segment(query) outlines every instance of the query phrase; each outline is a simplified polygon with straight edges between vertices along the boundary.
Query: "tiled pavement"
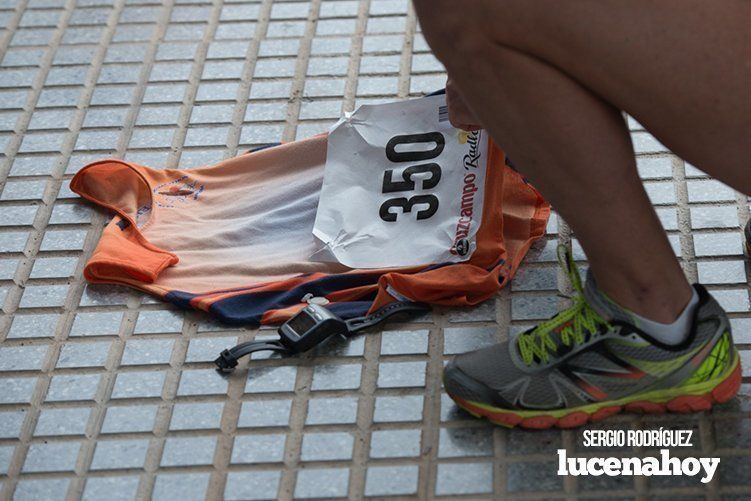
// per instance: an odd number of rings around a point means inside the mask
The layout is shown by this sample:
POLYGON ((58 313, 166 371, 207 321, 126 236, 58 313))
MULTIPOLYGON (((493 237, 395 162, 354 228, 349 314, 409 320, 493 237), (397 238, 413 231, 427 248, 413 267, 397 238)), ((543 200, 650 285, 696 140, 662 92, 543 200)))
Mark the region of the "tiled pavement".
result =
MULTIPOLYGON (((554 263, 556 241, 572 241, 566 224, 553 217, 546 240, 538 243, 511 288, 473 310, 436 309, 428 316, 298 358, 255 359, 224 380, 209 362, 221 348, 259 333, 218 326, 201 315, 171 311, 166 305, 124 288, 85 285, 80 273, 108 216, 78 201, 68 188, 69 178, 88 161, 113 154, 156 167, 213 163, 253 144, 304 137, 325 130, 341 113, 359 103, 407 98, 443 86, 442 68, 429 53, 407 0, 321 1, 0 0, 0 76, 0 292, 0 495, 4 499, 251 499, 386 496, 567 499, 751 498, 751 387, 744 385, 742 397, 708 414, 684 417, 617 416, 607 426, 620 428, 674 426, 696 429, 695 451, 723 457, 718 477, 707 485, 677 477, 566 478, 555 476, 555 449, 582 453, 580 431, 523 432, 493 428, 458 411, 440 390, 439 373, 446 357, 503 338, 554 311, 567 287, 554 263)), ((746 199, 684 164, 632 121, 640 171, 689 278, 705 281, 731 313, 740 348, 751 347, 748 269, 739 229, 749 213, 746 199)), ((747 367, 751 367, 751 351, 743 352, 747 367)), ((585 258, 573 240, 577 259, 585 258)))

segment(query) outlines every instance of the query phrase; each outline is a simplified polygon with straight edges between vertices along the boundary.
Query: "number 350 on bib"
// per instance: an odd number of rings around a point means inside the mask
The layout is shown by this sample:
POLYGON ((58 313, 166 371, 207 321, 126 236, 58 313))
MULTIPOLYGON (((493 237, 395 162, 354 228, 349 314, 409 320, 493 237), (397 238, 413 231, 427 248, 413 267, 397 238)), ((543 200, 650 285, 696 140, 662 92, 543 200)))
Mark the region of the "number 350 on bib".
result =
POLYGON ((445 96, 432 96, 413 100, 379 105, 364 105, 338 122, 329 133, 324 179, 313 232, 322 243, 322 250, 311 258, 315 260, 334 260, 352 268, 375 268, 409 266, 466 261, 475 250, 475 236, 481 223, 488 150, 487 137, 485 131, 467 132, 453 128, 447 120, 445 96))

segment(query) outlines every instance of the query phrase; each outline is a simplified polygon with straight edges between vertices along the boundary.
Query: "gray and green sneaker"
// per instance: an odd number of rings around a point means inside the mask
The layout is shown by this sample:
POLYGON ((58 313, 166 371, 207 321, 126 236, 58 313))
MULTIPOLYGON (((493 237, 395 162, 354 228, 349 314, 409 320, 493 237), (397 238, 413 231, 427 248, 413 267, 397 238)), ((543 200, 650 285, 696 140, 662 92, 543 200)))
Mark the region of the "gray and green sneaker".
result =
POLYGON ((630 314, 619 307, 598 290, 590 273, 584 288, 571 255, 559 252, 559 258, 567 270, 576 293, 572 305, 550 319, 504 343, 457 356, 445 368, 443 378, 446 391, 459 406, 474 415, 508 427, 521 426, 525 428, 569 428, 604 419, 623 410, 647 413, 679 412, 684 413, 708 410, 716 403, 726 402, 735 396, 742 382, 739 356, 734 346, 728 318, 716 300, 699 284, 693 285, 699 296, 690 334, 680 345, 666 345, 641 331, 630 314))

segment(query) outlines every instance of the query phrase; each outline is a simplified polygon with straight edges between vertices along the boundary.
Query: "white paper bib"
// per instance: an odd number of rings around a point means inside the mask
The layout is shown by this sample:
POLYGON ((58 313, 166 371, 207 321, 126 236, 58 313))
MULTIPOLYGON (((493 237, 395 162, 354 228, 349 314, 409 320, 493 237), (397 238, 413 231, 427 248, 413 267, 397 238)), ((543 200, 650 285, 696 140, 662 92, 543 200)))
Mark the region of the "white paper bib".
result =
POLYGON ((488 139, 485 131, 470 133, 453 128, 449 123, 445 95, 379 105, 365 105, 340 120, 329 133, 323 185, 313 232, 325 247, 310 258, 317 261, 335 261, 352 268, 377 268, 422 265, 469 260, 476 247, 475 236, 481 223, 488 152, 488 139))

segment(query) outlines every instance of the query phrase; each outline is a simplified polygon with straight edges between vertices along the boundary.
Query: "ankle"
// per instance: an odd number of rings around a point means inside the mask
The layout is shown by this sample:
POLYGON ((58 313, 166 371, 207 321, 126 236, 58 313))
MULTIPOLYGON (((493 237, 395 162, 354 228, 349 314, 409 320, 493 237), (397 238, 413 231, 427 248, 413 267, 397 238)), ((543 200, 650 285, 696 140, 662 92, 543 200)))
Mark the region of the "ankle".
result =
POLYGON ((641 316, 635 313, 631 314, 635 325, 644 332, 650 335, 654 338, 666 344, 672 345, 676 345, 684 341, 689 334, 693 322, 694 314, 699 302, 699 297, 696 291, 693 291, 692 296, 687 304, 675 320, 671 323, 664 323, 656 322, 641 316))
POLYGON ((666 324, 673 323, 683 311, 693 296, 693 288, 686 282, 669 287, 662 284, 658 287, 653 286, 658 282, 644 286, 619 287, 608 290, 603 286, 601 290, 620 306, 646 319, 656 322, 666 324))

